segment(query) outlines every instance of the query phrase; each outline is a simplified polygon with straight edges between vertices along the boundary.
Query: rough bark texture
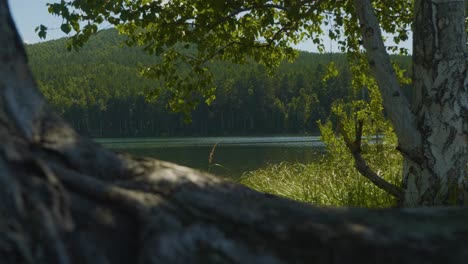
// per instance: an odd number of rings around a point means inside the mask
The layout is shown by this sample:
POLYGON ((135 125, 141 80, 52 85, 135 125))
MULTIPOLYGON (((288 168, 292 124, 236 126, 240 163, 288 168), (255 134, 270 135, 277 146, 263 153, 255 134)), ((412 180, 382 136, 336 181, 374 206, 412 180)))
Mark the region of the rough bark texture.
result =
POLYGON ((317 208, 253 191, 249 189, 185 167, 150 159, 138 159, 113 153, 76 134, 69 126, 48 110, 29 72, 24 51, 12 23, 5 0, 0 1, 0 263, 93 263, 97 264, 120 263, 369 263, 465 263, 468 256, 468 224, 468 208, 410 209, 396 209, 378 210, 317 208))
POLYGON ((399 149, 404 157, 404 169, 402 202, 404 206, 461 204, 468 205, 468 80, 466 47, 467 45, 465 19, 466 2, 461 0, 415 0, 415 16, 413 42, 413 83, 416 96, 411 107, 401 92, 382 39, 379 25, 369 0, 355 0, 356 11, 361 25, 364 46, 367 52, 369 63, 381 90, 385 108, 399 138, 399 149))
POLYGON ((414 46, 413 62, 415 98, 413 111, 417 115, 418 125, 422 140, 420 156, 410 156, 406 159, 404 181, 408 195, 406 195, 407 203, 426 204, 444 204, 451 203, 468 204, 468 90, 467 43, 465 21, 466 1, 425 1, 420 0, 415 1, 414 46))

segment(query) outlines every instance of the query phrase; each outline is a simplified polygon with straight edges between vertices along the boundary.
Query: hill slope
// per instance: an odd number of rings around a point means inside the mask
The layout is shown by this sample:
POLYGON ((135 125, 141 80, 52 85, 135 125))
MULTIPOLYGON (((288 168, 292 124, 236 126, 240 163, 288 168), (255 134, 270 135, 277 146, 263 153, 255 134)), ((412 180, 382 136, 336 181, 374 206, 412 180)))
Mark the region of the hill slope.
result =
POLYGON ((255 64, 249 65, 234 65, 216 61, 215 70, 215 77, 218 88, 215 102, 211 106, 201 105, 193 112, 193 123, 185 124, 181 115, 173 113, 166 107, 169 95, 157 81, 143 78, 138 75, 140 68, 159 62, 157 57, 148 55, 139 49, 126 47, 121 44, 124 39, 113 29, 102 31, 89 41, 82 50, 69 52, 65 48, 67 40, 61 39, 27 46, 31 67, 44 94, 51 104, 82 133, 99 137, 121 136, 194 135, 233 135, 317 132, 315 120, 326 118, 331 104, 335 99, 346 97, 349 89, 350 75, 346 68, 345 56, 337 54, 327 54, 323 55, 301 52, 295 63, 283 63, 274 76, 269 76, 263 67, 255 64), (335 62, 341 70, 339 76, 323 81, 327 63, 335 62), (156 90, 161 91, 159 98, 155 102, 149 103, 144 97, 156 90))

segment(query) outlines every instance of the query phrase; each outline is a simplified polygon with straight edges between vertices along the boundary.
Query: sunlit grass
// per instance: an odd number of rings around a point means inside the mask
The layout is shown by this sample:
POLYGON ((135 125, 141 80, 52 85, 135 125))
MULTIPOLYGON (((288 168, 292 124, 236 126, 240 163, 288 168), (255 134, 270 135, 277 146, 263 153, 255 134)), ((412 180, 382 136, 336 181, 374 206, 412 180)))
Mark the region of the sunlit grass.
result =
MULTIPOLYGON (((270 165, 266 168, 245 173, 240 180, 241 183, 259 191, 286 197, 291 199, 316 205, 362 207, 389 207, 396 206, 396 199, 382 190, 378 188, 365 178, 354 168, 352 159, 347 158, 341 159, 334 157, 323 157, 320 161, 310 164, 286 163, 276 164, 270 165)), ((401 178, 401 156, 394 152, 384 152, 367 158, 370 166, 382 177, 388 181, 400 186, 401 178)))

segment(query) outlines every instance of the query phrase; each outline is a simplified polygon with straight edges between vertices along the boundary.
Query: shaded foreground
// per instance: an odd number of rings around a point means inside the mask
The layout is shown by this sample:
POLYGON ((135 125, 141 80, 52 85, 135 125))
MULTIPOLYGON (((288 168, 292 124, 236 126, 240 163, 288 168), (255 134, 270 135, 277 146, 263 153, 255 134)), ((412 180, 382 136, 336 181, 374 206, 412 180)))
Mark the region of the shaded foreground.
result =
POLYGON ((22 143, 4 150, 1 163, 2 205, 0 256, 4 263, 133 263, 137 261, 144 263, 311 263, 403 263, 465 263, 468 243, 467 210, 451 208, 427 209, 394 209, 378 210, 317 208, 256 192, 242 186, 222 181, 215 177, 173 164, 147 159, 135 160, 129 157, 115 155, 71 134, 78 142, 69 146, 59 143, 59 137, 47 136, 48 144, 28 147, 22 143))
POLYGON ((466 263, 468 242, 468 208, 400 209, 377 210, 316 208, 258 192, 185 167, 150 159, 138 159, 113 153, 78 135, 46 106, 29 71, 23 49, 8 12, 6 0, 0 0, 0 254, 1 263, 268 263, 430 263, 466 263))

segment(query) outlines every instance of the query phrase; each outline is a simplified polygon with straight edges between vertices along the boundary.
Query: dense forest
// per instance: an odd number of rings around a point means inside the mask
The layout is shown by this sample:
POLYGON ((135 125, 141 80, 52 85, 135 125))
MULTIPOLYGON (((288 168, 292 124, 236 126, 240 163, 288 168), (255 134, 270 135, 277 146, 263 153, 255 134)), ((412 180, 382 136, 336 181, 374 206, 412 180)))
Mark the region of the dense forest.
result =
POLYGON ((257 64, 235 65, 222 62, 215 62, 211 65, 217 86, 216 99, 211 105, 201 104, 192 113, 192 123, 184 122, 183 114, 172 112, 168 106, 169 95, 158 81, 141 77, 138 72, 144 67, 158 62, 158 58, 147 54, 139 49, 126 47, 122 44, 124 40, 113 28, 99 32, 80 52, 66 50, 66 39, 55 40, 27 46, 31 67, 41 89, 50 104, 81 133, 94 137, 182 136, 278 134, 318 133, 316 120, 325 119, 334 100, 351 96, 350 89, 351 76, 347 67, 345 56, 340 54, 317 54, 302 52, 293 63, 284 62, 274 74, 269 74, 263 66, 257 64), (328 66, 332 61, 340 73, 327 78, 328 66), (154 94, 158 94, 157 100, 151 100, 154 94))

